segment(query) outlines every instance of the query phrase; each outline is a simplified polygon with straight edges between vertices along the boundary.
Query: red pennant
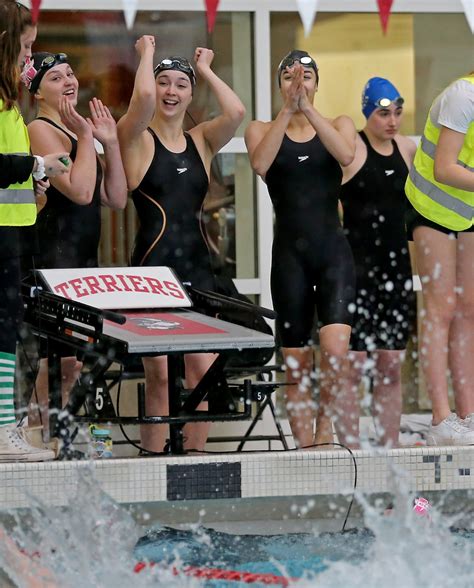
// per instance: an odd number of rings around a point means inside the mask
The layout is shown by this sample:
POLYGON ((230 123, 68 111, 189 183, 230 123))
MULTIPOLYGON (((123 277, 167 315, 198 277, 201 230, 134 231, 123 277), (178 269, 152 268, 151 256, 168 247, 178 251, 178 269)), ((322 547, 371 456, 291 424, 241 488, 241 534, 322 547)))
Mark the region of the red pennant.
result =
POLYGON ((40 10, 40 8, 42 0, 31 0, 31 7, 32 19, 33 23, 37 23, 39 18, 40 10))
POLYGON ((220 0, 206 0, 207 18, 208 32, 212 32, 215 24, 216 15, 218 6, 220 0))
POLYGON ((377 0, 379 11, 380 18, 383 31, 386 35, 390 13, 393 2, 393 0, 377 0))

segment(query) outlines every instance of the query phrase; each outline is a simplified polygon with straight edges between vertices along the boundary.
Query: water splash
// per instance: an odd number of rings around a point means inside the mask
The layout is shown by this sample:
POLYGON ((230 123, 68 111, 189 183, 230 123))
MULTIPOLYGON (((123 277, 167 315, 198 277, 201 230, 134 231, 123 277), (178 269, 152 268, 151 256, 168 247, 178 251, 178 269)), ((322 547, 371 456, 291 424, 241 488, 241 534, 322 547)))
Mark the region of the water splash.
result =
MULTIPOLYGON (((0 527, 0 567, 21 588, 75 588, 79 586, 113 588, 133 586, 137 588, 160 585, 193 587, 202 585, 195 580, 188 578, 176 578, 173 569, 168 566, 147 569, 139 574, 133 572, 136 561, 133 550, 141 533, 138 526, 131 515, 104 492, 94 478, 92 468, 80 469, 78 475, 76 490, 64 507, 47 506, 40 498, 30 495, 31 508, 27 524, 16 515, 16 525, 11 533, 0 527)), ((174 561, 174 567, 179 569, 179 561, 174 561)))
POLYGON ((26 523, 18 518, 16 527, 11 535, 27 554, 41 552, 41 557, 32 558, 21 553, 8 537, 0 537, 0 564, 20 588, 75 588, 79 586, 107 588, 164 586, 168 588, 206 586, 237 588, 246 585, 239 582, 202 581, 174 572, 191 566, 241 570, 253 573, 265 573, 287 578, 302 578, 290 584, 300 588, 339 588, 343 586, 358 588, 402 587, 407 588, 469 588, 472 584, 472 562, 474 558, 474 533, 470 532, 454 534, 449 528, 453 521, 432 510, 432 522, 415 514, 403 469, 393 468, 393 508, 387 517, 382 502, 370 504, 363 495, 357 497, 364 510, 365 528, 343 533, 259 535, 260 526, 249 527, 249 535, 229 535, 194 525, 188 530, 178 530, 157 526, 140 539, 141 531, 130 514, 102 491, 94 479, 92 469, 80 468, 76 490, 64 508, 47 506, 40 499, 30 496, 31 510, 26 523), (158 566, 148 567, 138 574, 133 571, 136 560, 157 561, 158 566))

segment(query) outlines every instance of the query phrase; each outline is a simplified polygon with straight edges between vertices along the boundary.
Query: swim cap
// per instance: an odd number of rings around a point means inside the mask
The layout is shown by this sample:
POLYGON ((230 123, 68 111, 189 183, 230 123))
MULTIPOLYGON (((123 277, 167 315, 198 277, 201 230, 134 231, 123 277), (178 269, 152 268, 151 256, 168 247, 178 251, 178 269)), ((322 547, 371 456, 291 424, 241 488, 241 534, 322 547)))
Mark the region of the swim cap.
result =
POLYGON ((196 85, 196 76, 194 70, 189 61, 185 58, 177 56, 172 56, 162 60, 154 69, 155 79, 159 73, 166 70, 175 70, 180 71, 186 74, 190 79, 192 85, 196 85))
POLYGON ((31 60, 27 60, 21 74, 21 79, 28 89, 31 94, 35 93, 39 87, 40 83, 46 72, 54 66, 58 64, 68 63, 68 56, 64 53, 53 54, 46 52, 33 53, 31 60))
POLYGON ((372 77, 367 83, 364 88, 362 95, 362 111, 367 120, 375 109, 380 108, 387 108, 390 104, 394 103, 398 106, 403 106, 404 100, 396 88, 389 80, 378 77, 372 77))
POLYGON ((316 82, 319 83, 319 77, 318 68, 316 63, 314 59, 310 56, 308 52, 301 50, 297 50, 295 49, 288 53, 281 61, 278 67, 277 75, 279 87, 281 87, 281 75, 284 70, 288 67, 292 67, 296 61, 305 67, 309 67, 315 70, 316 76, 316 82))

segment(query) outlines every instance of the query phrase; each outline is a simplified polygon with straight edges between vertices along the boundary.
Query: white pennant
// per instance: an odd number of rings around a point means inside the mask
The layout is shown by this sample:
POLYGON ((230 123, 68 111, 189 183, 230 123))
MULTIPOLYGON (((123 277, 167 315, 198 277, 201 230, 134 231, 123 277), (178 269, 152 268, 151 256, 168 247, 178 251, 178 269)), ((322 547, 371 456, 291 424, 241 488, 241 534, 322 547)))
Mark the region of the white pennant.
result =
POLYGON ((316 15, 319 0, 296 0, 298 9, 303 25, 306 37, 310 34, 316 15))
POLYGON ((461 0, 468 23, 472 33, 474 34, 474 0, 461 0))
POLYGON ((125 20, 127 29, 129 30, 133 28, 134 23, 136 16, 138 4, 138 0, 122 0, 123 7, 125 20))

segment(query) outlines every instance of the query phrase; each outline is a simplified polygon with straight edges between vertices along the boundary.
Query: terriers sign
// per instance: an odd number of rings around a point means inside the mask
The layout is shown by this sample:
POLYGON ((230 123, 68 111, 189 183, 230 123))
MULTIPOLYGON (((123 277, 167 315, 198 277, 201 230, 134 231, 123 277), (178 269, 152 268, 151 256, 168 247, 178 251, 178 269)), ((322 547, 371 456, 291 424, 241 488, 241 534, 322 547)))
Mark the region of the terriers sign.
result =
POLYGON ((191 302, 186 292, 172 270, 167 267, 124 267, 120 268, 56 269, 44 269, 39 272, 52 293, 102 309, 162 308, 191 307, 191 302))

